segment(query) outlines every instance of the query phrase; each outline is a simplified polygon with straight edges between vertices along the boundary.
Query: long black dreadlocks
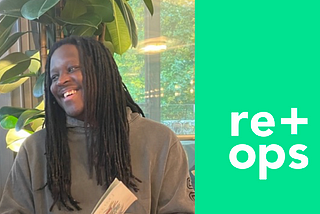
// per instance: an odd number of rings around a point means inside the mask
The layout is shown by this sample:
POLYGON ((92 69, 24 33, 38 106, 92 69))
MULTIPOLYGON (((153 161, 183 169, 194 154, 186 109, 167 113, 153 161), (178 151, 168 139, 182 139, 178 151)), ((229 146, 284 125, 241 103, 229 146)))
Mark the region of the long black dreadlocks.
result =
POLYGON ((61 204, 70 211, 77 209, 81 209, 77 201, 71 196, 71 177, 70 154, 67 138, 66 119, 66 115, 63 109, 59 106, 50 90, 51 83, 50 72, 50 64, 51 58, 56 49, 66 44, 71 44, 76 46, 79 52, 82 73, 83 77, 85 122, 88 146, 88 160, 91 167, 91 173, 95 169, 97 181, 98 185, 104 185, 109 186, 115 177, 134 190, 138 191, 136 183, 138 180, 132 173, 129 143, 129 128, 127 117, 126 106, 130 107, 133 112, 137 112, 144 116, 143 111, 133 100, 122 80, 116 64, 110 52, 105 48, 103 44, 91 38, 79 37, 68 37, 54 44, 48 56, 46 66, 45 89, 45 112, 46 140, 47 178, 47 185, 52 195, 54 201, 50 209, 50 212, 54 205, 58 203, 59 209, 61 204))

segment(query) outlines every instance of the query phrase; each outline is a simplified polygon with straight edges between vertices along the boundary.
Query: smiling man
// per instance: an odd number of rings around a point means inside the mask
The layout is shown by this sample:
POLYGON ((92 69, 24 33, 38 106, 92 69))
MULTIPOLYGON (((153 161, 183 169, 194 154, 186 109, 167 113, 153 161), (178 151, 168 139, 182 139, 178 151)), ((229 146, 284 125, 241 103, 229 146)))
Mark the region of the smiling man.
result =
POLYGON ((69 37, 53 45, 48 56, 45 83, 45 110, 46 114, 45 129, 38 132, 28 138, 21 147, 8 178, 0 205, 0 214, 18 213, 31 214, 58 213, 77 213, 86 214, 90 213, 106 189, 116 177, 134 193, 138 200, 130 206, 126 213, 148 214, 175 213, 194 213, 194 191, 190 182, 186 155, 180 142, 174 133, 167 127, 159 123, 146 119, 141 109, 132 99, 126 87, 123 83, 116 64, 112 56, 102 43, 90 38, 76 37, 69 37))
POLYGON ((50 89, 53 95, 60 106, 65 110, 66 114, 70 116, 80 120, 84 120, 84 105, 83 98, 82 73, 79 58, 79 54, 76 46, 72 45, 66 44, 57 49, 52 56, 50 64, 50 76, 52 83, 50 89))

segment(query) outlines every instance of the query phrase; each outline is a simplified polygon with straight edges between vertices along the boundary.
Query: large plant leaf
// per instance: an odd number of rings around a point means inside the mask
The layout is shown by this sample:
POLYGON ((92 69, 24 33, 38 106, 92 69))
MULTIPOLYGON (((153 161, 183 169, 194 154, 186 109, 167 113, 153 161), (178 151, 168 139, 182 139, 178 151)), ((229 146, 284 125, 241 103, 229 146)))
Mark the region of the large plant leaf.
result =
POLYGON ((32 122, 32 120, 39 118, 44 117, 44 112, 40 110, 36 109, 31 109, 24 111, 19 117, 15 127, 16 131, 18 131, 22 129, 23 127, 31 122, 32 122))
POLYGON ((47 12, 45 13, 37 19, 37 22, 44 23, 42 24, 48 25, 54 23, 55 23, 55 14, 51 14, 51 11, 54 11, 55 8, 54 7, 52 8, 47 12))
MULTIPOLYGON (((0 46, 7 40, 9 36, 13 26, 17 19, 16 17, 2 16, 1 20, 0 21, 0 46)), ((0 56, 2 55, 1 53, 0 56)))
POLYGON ((114 53, 114 49, 113 44, 109 41, 103 41, 104 46, 107 48, 108 48, 108 49, 113 56, 114 53))
POLYGON ((82 36, 90 37, 95 34, 95 32, 98 30, 92 27, 84 26, 75 26, 72 31, 71 35, 75 35, 82 36))
POLYGON ((0 85, 0 93, 6 93, 10 92, 14 90, 24 83, 26 81, 30 78, 26 77, 24 78, 22 78, 16 82, 13 83, 0 85))
POLYGON ((26 33, 28 32, 18 32, 8 37, 6 41, 2 43, 0 43, 0 56, 1 56, 16 42, 20 37, 26 33))
POLYGON ((105 40, 103 42, 104 46, 108 48, 112 55, 114 55, 114 47, 111 41, 112 41, 110 34, 106 26, 105 33, 105 40))
MULTIPOLYGON (((14 75, 19 75, 22 73, 29 67, 30 63, 30 58, 26 55, 22 53, 16 52, 18 53, 14 53, 10 54, 1 60, 0 61, 0 80, 3 81, 10 78, 16 76, 14 75)), ((13 83, 5 84, 0 85, 0 93, 7 93, 13 90, 18 87, 25 82, 28 78, 29 77, 24 77, 13 83)))
POLYGON ((144 0, 144 2, 148 9, 151 15, 155 14, 154 13, 154 10, 152 0, 144 0))
POLYGON ((136 47, 138 43, 138 36, 137 29, 134 17, 133 12, 130 6, 127 2, 124 2, 124 4, 127 9, 127 11, 130 22, 131 28, 130 26, 131 34, 130 32, 132 47, 136 47))
POLYGON ((13 151, 18 152, 21 146, 21 145, 27 137, 31 135, 33 132, 26 130, 21 130, 17 132, 15 129, 10 129, 12 130, 9 130, 6 136, 7 148, 11 149, 13 151))
POLYGON ((131 39, 132 37, 132 33, 130 19, 128 14, 127 7, 125 5, 123 0, 115 0, 115 1, 117 4, 119 8, 126 23, 130 36, 131 39))
POLYGON ((23 108, 7 106, 3 106, 5 107, 0 108, 0 121, 4 119, 5 117, 9 116, 13 116, 17 118, 21 116, 20 115, 25 111, 29 109, 23 108))
POLYGON ((112 42, 112 39, 109 31, 107 27, 105 29, 105 41, 109 41, 112 42))
POLYGON ((95 26, 96 27, 89 26, 87 25, 75 26, 72 28, 71 35, 87 36, 89 37, 93 35, 94 35, 95 31, 97 31, 98 27, 101 23, 102 20, 100 16, 96 14, 91 13, 87 13, 83 15, 82 15, 76 19, 86 20, 95 26))
POLYGON ((86 13, 87 11, 86 4, 81 0, 68 0, 65 5, 61 13, 61 15, 60 17, 64 19, 74 19, 86 13))
POLYGON ((32 130, 36 132, 37 131, 41 130, 43 126, 44 122, 44 118, 39 118, 34 120, 33 120, 31 124, 31 126, 32 130))
POLYGON ((57 4, 60 0, 30 0, 22 6, 21 11, 22 16, 27 19, 30 20, 38 19, 41 16, 57 4))
POLYGON ((0 81, 3 81, 7 79, 21 74, 26 70, 27 70, 30 64, 31 60, 28 56, 22 53, 18 52, 10 54, 1 60, 0 61, 0 81))
MULTIPOLYGON (((38 74, 40 70, 41 66, 40 53, 38 50, 29 50, 24 53, 31 59, 31 64, 30 62, 29 69, 28 67, 30 73, 38 74)), ((49 54, 49 48, 47 51, 47 54, 49 54)))
POLYGON ((40 52, 37 50, 26 50, 25 53, 28 57, 31 57, 40 52))
POLYGON ((44 92, 44 85, 45 73, 42 73, 37 79, 36 84, 34 86, 33 91, 33 95, 38 98, 42 96, 44 92))
POLYGON ((30 56, 31 62, 29 68, 30 73, 32 73, 37 74, 38 73, 40 68, 41 68, 40 53, 38 50, 37 52, 33 54, 30 56))
POLYGON ((27 78, 34 76, 36 76, 36 74, 32 73, 27 73, 29 74, 24 74, 11 77, 6 79, 2 81, 0 81, 0 85, 2 85, 14 83, 20 80, 21 79, 28 77, 27 78))
POLYGON ((113 9, 110 0, 89 0, 89 4, 88 2, 86 6, 88 10, 88 12, 99 14, 98 15, 102 18, 102 22, 110 22, 114 20, 113 9))
POLYGON ((96 29, 98 29, 98 25, 100 24, 102 20, 100 16, 96 14, 92 13, 86 13, 75 19, 62 18, 58 19, 58 20, 63 23, 60 25, 72 25, 85 26, 92 27, 96 29))
POLYGON ((2 14, 13 17, 22 17, 21 10, 22 6, 27 2, 29 1, 27 0, 1 0, 0 3, 0 14, 2 14))
POLYGON ((35 109, 42 110, 44 110, 45 106, 44 101, 43 99, 38 105, 38 106, 35 107, 35 109))
POLYGON ((103 23, 102 22, 101 24, 99 24, 98 28, 94 33, 95 36, 98 36, 102 34, 104 27, 103 23))
POLYGON ((11 129, 15 128, 16 124, 18 120, 18 118, 11 115, 7 115, 9 116, 4 117, 0 122, 1 127, 4 129, 11 129))
POLYGON ((106 23, 106 25, 110 34, 112 42, 114 46, 115 52, 121 55, 122 54, 129 48, 131 44, 131 40, 128 28, 120 10, 117 4, 114 0, 111 0, 113 7, 113 8, 115 19, 114 21, 110 23, 106 23))

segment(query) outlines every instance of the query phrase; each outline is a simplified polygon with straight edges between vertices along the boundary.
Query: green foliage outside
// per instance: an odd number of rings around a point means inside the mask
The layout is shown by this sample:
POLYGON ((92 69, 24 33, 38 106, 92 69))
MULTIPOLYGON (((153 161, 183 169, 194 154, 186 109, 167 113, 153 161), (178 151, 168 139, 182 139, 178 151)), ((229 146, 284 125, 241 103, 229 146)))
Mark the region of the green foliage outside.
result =
POLYGON ((161 100, 162 110, 162 120, 171 120, 175 119, 177 120, 181 119, 188 120, 194 119, 193 105, 195 101, 194 98, 194 63, 195 53, 194 49, 195 33, 194 29, 195 24, 194 1, 188 0, 178 0, 173 3, 165 1, 161 3, 161 25, 162 35, 172 40, 173 46, 172 48, 166 51, 161 54, 161 86, 164 90, 164 96, 161 100), (175 107, 178 103, 180 108, 175 107), (193 93, 189 92, 193 89, 193 93))
MULTIPOLYGON (((161 54, 161 86, 163 97, 161 97, 161 121, 174 120, 194 120, 194 62, 195 54, 194 47, 195 35, 194 30, 195 24, 194 1, 188 0, 178 0, 170 2, 164 0, 161 4, 161 35, 168 38, 168 49, 161 54)), ((133 49, 120 56, 115 57, 124 80, 135 100, 139 103, 145 103, 145 77, 144 64, 145 56, 133 49)), ((132 7, 136 14, 135 18, 138 30, 139 41, 144 40, 144 27, 143 4, 137 1, 132 1, 132 7)))

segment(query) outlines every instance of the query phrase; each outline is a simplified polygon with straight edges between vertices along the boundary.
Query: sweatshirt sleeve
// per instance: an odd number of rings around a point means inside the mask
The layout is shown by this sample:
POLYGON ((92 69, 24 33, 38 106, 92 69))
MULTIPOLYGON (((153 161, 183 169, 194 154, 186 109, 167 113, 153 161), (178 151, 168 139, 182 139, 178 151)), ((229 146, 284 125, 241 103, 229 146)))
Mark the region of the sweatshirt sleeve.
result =
POLYGON ((0 214, 16 214, 20 213, 27 214, 34 214, 33 198, 31 182, 31 178, 28 158, 26 149, 23 145, 16 157, 11 170, 7 179, 6 183, 0 203, 0 214))
POLYGON ((165 170, 165 173, 160 194, 158 206, 158 214, 179 213, 191 214, 195 213, 195 194, 194 190, 192 186, 188 168, 188 164, 184 150, 180 142, 179 141, 172 145, 169 152, 165 170))

